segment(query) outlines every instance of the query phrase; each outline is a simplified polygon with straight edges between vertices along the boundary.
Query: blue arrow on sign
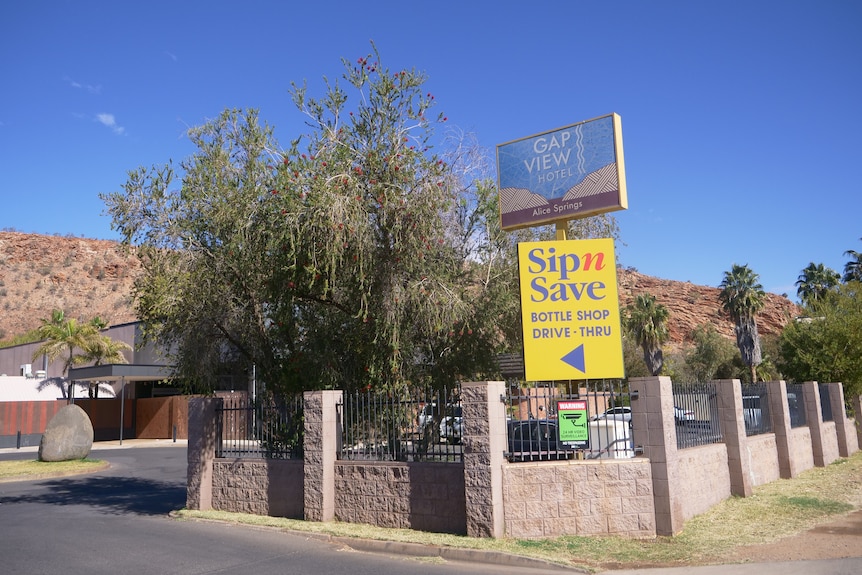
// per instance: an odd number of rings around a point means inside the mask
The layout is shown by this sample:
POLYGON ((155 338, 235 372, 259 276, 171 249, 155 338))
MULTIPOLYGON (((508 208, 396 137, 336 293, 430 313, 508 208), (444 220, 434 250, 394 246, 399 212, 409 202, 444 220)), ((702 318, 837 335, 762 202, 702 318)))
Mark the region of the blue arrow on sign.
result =
POLYGON ((583 344, 581 344, 562 358, 562 361, 582 372, 585 372, 585 361, 583 344))

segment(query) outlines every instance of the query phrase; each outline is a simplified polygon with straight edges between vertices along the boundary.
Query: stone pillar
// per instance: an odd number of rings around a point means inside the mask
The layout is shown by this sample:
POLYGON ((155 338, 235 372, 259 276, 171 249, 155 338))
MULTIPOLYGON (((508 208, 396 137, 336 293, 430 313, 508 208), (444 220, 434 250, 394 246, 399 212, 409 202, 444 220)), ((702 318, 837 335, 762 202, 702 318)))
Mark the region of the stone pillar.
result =
POLYGON ((632 420, 633 434, 636 445, 650 461, 652 476, 656 522, 656 534, 661 535, 675 535, 683 529, 684 520, 677 490, 677 466, 678 452, 676 438, 672 383, 670 378, 665 376, 630 378, 629 384, 632 394, 632 420))
POLYGON ((785 381, 766 382, 772 430, 775 436, 777 453, 779 465, 779 474, 781 478, 789 479, 797 476, 799 472, 797 463, 791 456, 790 444, 791 432, 791 422, 785 381))
POLYGON ((814 465, 818 467, 823 467, 826 465, 824 447, 824 433, 819 388, 817 382, 805 382, 802 384, 804 405, 807 425, 811 434, 812 448, 814 465))
POLYGON ((462 383, 461 391, 463 420, 464 468, 467 532, 469 537, 502 537, 505 533, 505 522, 503 500, 503 475, 504 453, 507 448, 505 406, 503 399, 505 395, 505 383, 499 381, 462 383))
POLYGON ((742 394, 740 382, 737 378, 730 380, 719 380, 714 382, 718 392, 718 401, 720 424, 727 450, 731 493, 738 496, 747 497, 752 496, 751 471, 743 413, 742 394))
POLYGON ((843 385, 839 383, 824 384, 828 390, 836 431, 838 446, 839 457, 848 457, 858 450, 858 443, 853 423, 847 416, 844 401, 843 385))
POLYGON ((213 469, 217 439, 217 429, 216 408, 222 405, 222 399, 210 397, 193 397, 188 400, 187 496, 186 508, 196 510, 212 510, 212 491, 213 469))
POLYGON ((343 392, 334 390, 304 392, 304 421, 304 520, 321 522, 334 520, 335 512, 335 465, 340 444, 342 429, 340 415, 336 406, 342 403, 343 392))

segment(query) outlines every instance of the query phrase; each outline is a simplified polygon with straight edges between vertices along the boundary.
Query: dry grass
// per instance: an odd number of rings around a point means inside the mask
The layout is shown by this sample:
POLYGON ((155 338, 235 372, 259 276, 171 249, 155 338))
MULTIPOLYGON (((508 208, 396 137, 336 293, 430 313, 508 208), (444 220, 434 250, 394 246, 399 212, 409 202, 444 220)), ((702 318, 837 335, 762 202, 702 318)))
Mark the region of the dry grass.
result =
POLYGON ((103 469, 108 466, 107 462, 99 460, 85 459, 59 462, 44 462, 36 460, 0 461, 0 482, 31 480, 52 477, 87 473, 103 469))
POLYGON ((684 531, 675 537, 660 537, 650 540, 635 540, 617 537, 562 537, 538 540, 500 539, 476 539, 459 536, 380 528, 335 522, 322 523, 221 512, 180 510, 179 517, 217 520, 342 537, 350 537, 504 552, 590 569, 624 566, 648 566, 717 563, 730 558, 737 547, 766 543, 797 534, 837 516, 862 507, 862 450, 849 458, 839 460, 824 468, 814 468, 791 480, 781 480, 755 488, 752 497, 729 499, 686 523, 684 531))

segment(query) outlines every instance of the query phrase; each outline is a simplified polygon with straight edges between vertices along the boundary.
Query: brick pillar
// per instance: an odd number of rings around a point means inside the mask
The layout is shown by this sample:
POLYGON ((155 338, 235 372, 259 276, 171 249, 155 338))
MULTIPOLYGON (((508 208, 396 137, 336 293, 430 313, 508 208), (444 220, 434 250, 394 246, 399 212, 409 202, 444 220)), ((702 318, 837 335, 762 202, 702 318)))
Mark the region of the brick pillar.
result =
POLYGON ((836 431, 839 455, 841 457, 848 457, 858 450, 858 443, 853 423, 847 416, 844 401, 843 385, 839 383, 824 384, 828 390, 836 431))
POLYGON ((461 389, 463 418, 464 470, 467 534, 471 537, 502 537, 505 533, 502 480, 506 439, 505 405, 502 399, 505 395, 505 383, 499 381, 463 383, 461 389))
POLYGON ((779 465, 779 474, 781 478, 788 479, 796 477, 799 473, 798 464, 791 456, 790 448, 791 422, 787 398, 786 381, 766 382, 772 430, 775 436, 777 453, 779 465))
POLYGON ((321 522, 333 520, 335 515, 335 464, 341 440, 341 420, 336 406, 342 403, 343 392, 334 390, 304 392, 304 423, 304 520, 321 522))
POLYGON ((217 436, 216 407, 222 405, 222 399, 209 397, 194 397, 189 399, 188 404, 187 492, 187 499, 186 508, 196 510, 212 510, 212 478, 217 436))
POLYGON ((811 436, 814 465, 818 467, 824 467, 826 463, 824 455, 824 433, 819 388, 817 382, 805 382, 802 384, 804 405, 807 425, 809 428, 811 436))
POLYGON ((673 394, 671 378, 664 376, 631 378, 629 384, 632 392, 637 394, 637 398, 632 397, 632 419, 633 435, 638 448, 643 448, 643 453, 650 461, 652 475, 656 525, 656 534, 661 535, 675 535, 683 529, 684 520, 678 493, 677 463, 678 455, 674 414, 673 394))
POLYGON ((752 496, 751 471, 743 413, 742 394, 740 382, 737 378, 730 380, 719 380, 714 382, 718 391, 718 401, 720 424, 727 450, 731 493, 738 496, 747 497, 752 496))

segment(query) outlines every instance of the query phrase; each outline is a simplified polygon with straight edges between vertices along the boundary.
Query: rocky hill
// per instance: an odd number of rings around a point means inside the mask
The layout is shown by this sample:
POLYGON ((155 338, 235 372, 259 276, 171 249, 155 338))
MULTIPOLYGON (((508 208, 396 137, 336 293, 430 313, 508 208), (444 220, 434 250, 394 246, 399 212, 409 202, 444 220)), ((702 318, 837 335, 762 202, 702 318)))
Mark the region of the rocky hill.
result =
MULTIPOLYGON (((638 294, 649 293, 656 297, 657 302, 668 308, 669 316, 668 323, 671 347, 684 343, 695 328, 706 323, 712 323, 722 335, 735 341, 733 324, 727 315, 722 312, 719 297, 720 289, 716 287, 701 286, 690 283, 661 279, 641 274, 634 270, 621 268, 618 271, 620 303, 625 306, 632 302, 638 294)), ((784 325, 801 311, 796 304, 785 297, 774 294, 767 294, 764 308, 759 314, 757 320, 760 335, 776 334, 780 333, 784 325)))
MULTIPOLYGON (((52 309, 63 309, 68 316, 87 320, 97 315, 112 325, 135 321, 130 293, 134 279, 141 271, 140 263, 134 254, 124 252, 118 243, 111 241, 10 232, 0 232, 0 339, 9 339, 38 327, 42 318, 50 317, 52 309)), ((669 327, 672 346, 682 344, 695 327, 708 322, 713 323, 723 335, 733 339, 733 325, 719 310, 718 289, 643 275, 634 270, 621 268, 619 272, 620 301, 624 307, 640 293, 649 293, 670 310, 669 327)), ((778 333, 786 322, 798 313, 797 307, 786 298, 768 293, 765 308, 757 320, 762 334, 778 333)))
POLYGON ((53 309, 61 309, 70 317, 86 320, 99 316, 110 325, 135 321, 130 294, 134 279, 141 269, 138 259, 132 254, 124 253, 117 242, 111 241, 10 232, 0 232, 0 339, 9 339, 40 326, 42 318, 49 318, 53 309))

